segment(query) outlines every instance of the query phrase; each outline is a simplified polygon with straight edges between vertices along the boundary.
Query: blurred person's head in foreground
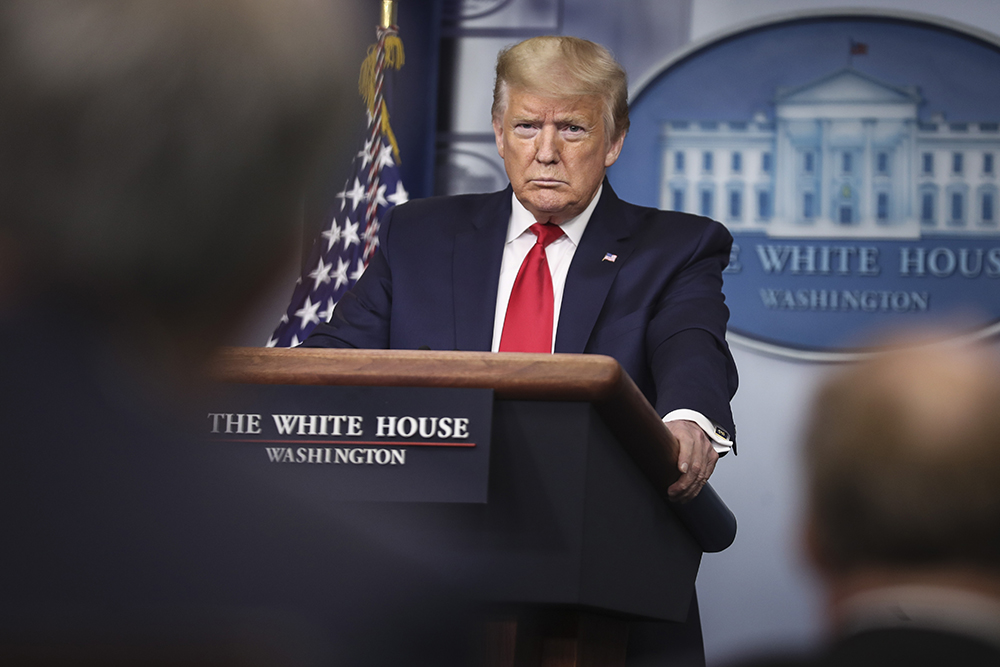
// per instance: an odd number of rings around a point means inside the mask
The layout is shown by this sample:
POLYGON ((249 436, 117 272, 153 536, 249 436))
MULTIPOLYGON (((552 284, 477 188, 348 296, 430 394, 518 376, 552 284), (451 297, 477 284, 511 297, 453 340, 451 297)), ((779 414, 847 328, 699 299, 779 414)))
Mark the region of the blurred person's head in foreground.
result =
POLYGON ((808 503, 806 532, 808 551, 827 588, 832 620, 839 629, 855 621, 855 614, 864 612, 870 592, 892 588, 905 598, 905 589, 968 591, 1000 601, 1000 369, 988 349, 971 345, 902 345, 838 372, 823 386, 816 399, 804 446, 808 503))
POLYGON ((183 380, 238 323, 265 283, 290 259, 303 194, 342 133, 344 109, 358 105, 348 30, 358 23, 337 0, 5 0, 0 3, 0 384, 0 428, 6 460, 0 478, 0 533, 14 548, 0 550, 0 658, 2 664, 394 664, 412 636, 426 639, 409 619, 437 621, 442 587, 396 549, 369 537, 344 518, 359 513, 301 501, 294 489, 242 464, 231 452, 188 436, 184 414, 161 413, 159 397, 180 366, 183 380))
POLYGON ((130 0, 8 0, 0 5, 0 317, 31 310, 42 304, 69 323, 82 317, 156 352, 196 359, 229 334, 260 290, 289 257, 303 190, 342 122, 342 100, 354 101, 344 67, 344 8, 335 3, 304 0, 130 0))

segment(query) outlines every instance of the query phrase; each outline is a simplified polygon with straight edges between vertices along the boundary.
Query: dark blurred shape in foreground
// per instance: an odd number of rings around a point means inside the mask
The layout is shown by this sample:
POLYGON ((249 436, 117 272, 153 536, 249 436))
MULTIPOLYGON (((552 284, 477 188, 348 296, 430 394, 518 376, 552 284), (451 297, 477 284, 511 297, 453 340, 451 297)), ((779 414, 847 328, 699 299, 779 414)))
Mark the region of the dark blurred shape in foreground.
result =
POLYGON ((828 665, 833 666, 900 665, 944 665, 983 666, 1000 664, 1000 482, 1000 371, 995 354, 984 348, 904 345, 841 371, 825 384, 817 398, 804 446, 808 502, 806 532, 807 552, 826 589, 832 636, 829 645, 815 655, 758 660, 752 665, 828 665))
POLYGON ((223 464, 179 426, 176 416, 200 393, 200 365, 235 326, 261 290, 288 258, 303 191, 340 139, 344 106, 355 103, 353 59, 344 57, 356 20, 343 3, 288 0, 9 0, 0 5, 0 349, 1 534, 0 561, 0 660, 6 664, 455 664, 450 628, 456 607, 446 585, 416 560, 412 546, 374 539, 359 529, 358 510, 312 506, 223 464))

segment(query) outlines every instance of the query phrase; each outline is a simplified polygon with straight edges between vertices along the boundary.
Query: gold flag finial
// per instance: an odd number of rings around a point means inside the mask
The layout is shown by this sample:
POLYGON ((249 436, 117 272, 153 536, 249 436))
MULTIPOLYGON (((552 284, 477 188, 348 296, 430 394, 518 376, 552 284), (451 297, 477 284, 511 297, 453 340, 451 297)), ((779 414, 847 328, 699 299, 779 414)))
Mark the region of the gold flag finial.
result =
POLYGON ((384 69, 400 69, 404 62, 403 44, 397 33, 396 20, 396 0, 382 0, 381 21, 377 32, 379 41, 369 47, 367 55, 362 64, 359 79, 359 91, 363 98, 370 113, 374 116, 380 116, 380 129, 392 146, 397 163, 400 161, 398 146, 390 125, 387 107, 381 91, 381 80, 384 69))
POLYGON ((388 28, 391 26, 396 25, 397 15, 396 0, 382 0, 381 17, 380 26, 383 28, 388 28))

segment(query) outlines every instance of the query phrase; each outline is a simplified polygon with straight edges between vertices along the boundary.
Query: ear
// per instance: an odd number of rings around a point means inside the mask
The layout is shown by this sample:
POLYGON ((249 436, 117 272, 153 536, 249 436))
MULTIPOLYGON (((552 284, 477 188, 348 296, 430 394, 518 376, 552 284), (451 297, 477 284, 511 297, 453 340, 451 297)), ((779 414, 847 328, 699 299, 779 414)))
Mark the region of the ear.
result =
POLYGON ((493 129, 498 152, 500 157, 504 159, 503 131, 502 120, 494 118, 492 122, 493 129))
POLYGON ((625 136, 624 132, 623 134, 613 141, 606 154, 604 164, 605 168, 612 166, 617 160, 622 149, 625 136))

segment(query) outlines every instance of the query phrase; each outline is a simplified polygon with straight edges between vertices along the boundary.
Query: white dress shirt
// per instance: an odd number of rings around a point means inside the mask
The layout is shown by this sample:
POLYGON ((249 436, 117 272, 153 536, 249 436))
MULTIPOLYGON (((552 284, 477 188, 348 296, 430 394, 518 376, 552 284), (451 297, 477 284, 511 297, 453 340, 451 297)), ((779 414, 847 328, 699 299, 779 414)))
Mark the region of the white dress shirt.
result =
MULTIPOLYGON (((496 305, 492 351, 498 352, 507 308, 516 277, 525 258, 538 237, 528 229, 537 222, 532 214, 512 195, 512 210, 502 259, 496 305)), ((561 303, 569 268, 576 250, 603 189, 601 185, 592 201, 581 214, 564 222, 560 226, 564 234, 545 248, 547 262, 552 278, 554 305, 552 351, 554 347, 561 307, 561 303)))
MULTIPOLYGON (((501 265, 496 303, 492 351, 498 352, 508 304, 515 280, 524 259, 536 241, 536 235, 529 230, 530 226, 543 220, 536 220, 512 193, 512 210, 501 265)), ((565 234, 545 247, 547 263, 552 277, 554 302, 552 351, 555 344, 563 294, 570 264, 603 190, 602 184, 589 205, 581 214, 559 225, 565 234)), ((718 454, 730 452, 733 442, 720 433, 716 425, 699 412, 688 409, 677 409, 663 417, 664 422, 679 420, 691 420, 705 431, 718 454)))

